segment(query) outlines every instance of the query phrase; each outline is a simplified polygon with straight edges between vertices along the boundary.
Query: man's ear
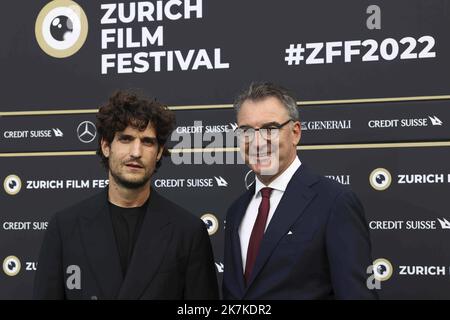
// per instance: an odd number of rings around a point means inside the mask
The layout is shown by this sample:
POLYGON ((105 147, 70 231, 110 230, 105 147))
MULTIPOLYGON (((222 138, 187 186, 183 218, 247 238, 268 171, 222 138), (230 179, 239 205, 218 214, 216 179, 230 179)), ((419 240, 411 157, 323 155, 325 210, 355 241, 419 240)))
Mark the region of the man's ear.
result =
POLYGON ((109 157, 110 153, 110 145, 108 141, 106 141, 103 137, 101 140, 101 147, 103 155, 107 158, 109 157))
POLYGON ((301 123, 299 121, 295 121, 293 125, 294 140, 293 143, 297 146, 299 144, 301 137, 301 132, 302 134, 301 127, 301 123))

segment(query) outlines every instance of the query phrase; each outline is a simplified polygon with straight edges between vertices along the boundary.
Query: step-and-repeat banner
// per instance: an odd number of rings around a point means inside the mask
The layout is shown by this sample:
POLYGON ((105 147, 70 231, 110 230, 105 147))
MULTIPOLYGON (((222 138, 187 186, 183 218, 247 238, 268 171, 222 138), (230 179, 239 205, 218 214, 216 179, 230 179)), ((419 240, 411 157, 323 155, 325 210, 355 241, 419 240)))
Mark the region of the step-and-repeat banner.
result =
POLYGON ((0 299, 30 299, 40 245, 50 217, 56 212, 94 194, 107 186, 107 176, 96 154, 95 112, 116 89, 136 89, 169 105, 176 112, 177 126, 169 146, 173 152, 153 178, 152 185, 156 190, 203 219, 208 228, 215 255, 216 270, 220 283, 223 271, 223 234, 227 207, 254 181, 254 176, 241 161, 232 132, 237 123, 231 105, 236 95, 253 81, 271 81, 289 88, 298 97, 303 133, 298 150, 300 159, 321 174, 353 188, 364 204, 373 244, 373 257, 380 284, 380 297, 386 299, 450 299, 450 76, 450 2, 446 0, 356 0, 334 1, 203 0, 99 1, 5 1, 0 12, 0 70, 1 88, 0 111, 0 249, 0 299))

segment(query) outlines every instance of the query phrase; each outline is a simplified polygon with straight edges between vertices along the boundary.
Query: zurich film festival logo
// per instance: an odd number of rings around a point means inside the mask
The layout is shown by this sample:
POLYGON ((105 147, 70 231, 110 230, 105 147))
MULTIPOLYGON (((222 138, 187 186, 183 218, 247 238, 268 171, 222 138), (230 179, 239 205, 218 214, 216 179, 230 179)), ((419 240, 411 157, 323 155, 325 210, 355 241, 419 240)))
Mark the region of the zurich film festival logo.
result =
POLYGON ((7 257, 6 257, 3 262, 3 270, 7 276, 15 276, 20 272, 21 268, 21 263, 18 257, 12 255, 7 257))
POLYGON ((390 173, 387 169, 381 168, 377 168, 370 173, 369 180, 370 184, 375 190, 380 191, 386 190, 390 186, 392 181, 392 177, 390 173))
POLYGON ((390 261, 384 258, 379 258, 374 261, 372 265, 367 268, 367 273, 369 276, 366 282, 367 288, 371 290, 376 289, 381 289, 381 283, 390 279, 393 273, 393 267, 390 261))
POLYGON ((6 177, 3 184, 5 192, 10 195, 15 195, 21 191, 22 185, 21 179, 16 175, 15 174, 11 174, 6 177))
POLYGON ((214 234, 218 231, 219 226, 219 222, 215 215, 214 215, 210 213, 207 213, 203 215, 202 214, 201 219, 205 224, 205 225, 210 236, 214 234))
POLYGON ((42 8, 38 15, 35 26, 35 33, 36 39, 41 49, 50 56, 57 58, 66 58, 76 53, 83 45, 87 37, 88 31, 88 21, 86 15, 81 7, 75 2, 68 0, 55 0, 50 2, 42 8))
POLYGON ((379 281, 386 281, 390 279, 393 273, 393 267, 389 260, 383 258, 379 258, 374 261, 373 266, 373 270, 375 279, 379 281))

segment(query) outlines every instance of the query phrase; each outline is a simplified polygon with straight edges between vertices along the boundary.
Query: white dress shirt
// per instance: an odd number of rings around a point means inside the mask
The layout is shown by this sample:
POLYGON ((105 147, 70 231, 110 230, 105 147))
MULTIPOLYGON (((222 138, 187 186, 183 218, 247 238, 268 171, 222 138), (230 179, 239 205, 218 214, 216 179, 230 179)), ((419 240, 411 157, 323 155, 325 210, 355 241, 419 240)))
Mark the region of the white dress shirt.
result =
POLYGON ((262 188, 269 187, 273 189, 270 198, 270 207, 265 229, 266 230, 281 199, 293 175, 301 165, 301 162, 297 156, 295 159, 284 172, 267 186, 265 185, 256 177, 255 182, 255 192, 249 204, 239 227, 239 233, 241 250, 243 271, 245 272, 246 259, 248 246, 252 230, 258 214, 258 210, 261 202, 262 197, 260 191, 262 188))

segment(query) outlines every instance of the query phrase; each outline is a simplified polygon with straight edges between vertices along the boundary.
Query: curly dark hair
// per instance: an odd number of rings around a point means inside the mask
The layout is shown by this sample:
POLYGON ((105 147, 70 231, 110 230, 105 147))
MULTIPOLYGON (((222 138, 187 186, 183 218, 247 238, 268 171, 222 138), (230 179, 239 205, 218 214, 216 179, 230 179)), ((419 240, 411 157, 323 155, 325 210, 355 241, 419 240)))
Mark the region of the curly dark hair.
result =
MULTIPOLYGON (((100 157, 105 167, 109 169, 108 158, 103 155, 101 144, 102 138, 110 144, 115 136, 116 132, 120 132, 131 126, 141 131, 145 130, 150 122, 155 127, 158 145, 163 147, 163 156, 168 156, 170 153, 165 145, 169 137, 175 126, 175 115, 173 111, 169 110, 167 106, 162 104, 155 99, 149 100, 138 96, 138 94, 130 91, 116 91, 105 105, 101 106, 97 115, 97 131, 99 136, 97 153, 100 157)), ((156 168, 161 167, 161 159, 156 163, 156 168)))

